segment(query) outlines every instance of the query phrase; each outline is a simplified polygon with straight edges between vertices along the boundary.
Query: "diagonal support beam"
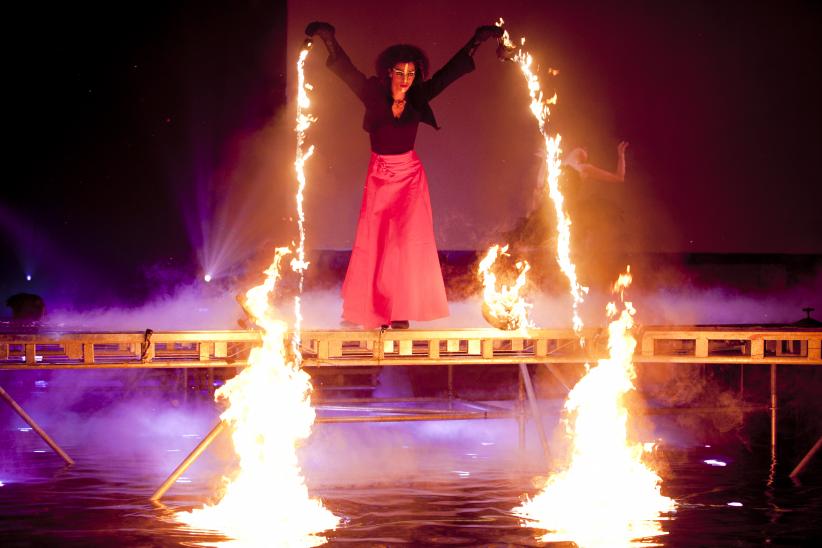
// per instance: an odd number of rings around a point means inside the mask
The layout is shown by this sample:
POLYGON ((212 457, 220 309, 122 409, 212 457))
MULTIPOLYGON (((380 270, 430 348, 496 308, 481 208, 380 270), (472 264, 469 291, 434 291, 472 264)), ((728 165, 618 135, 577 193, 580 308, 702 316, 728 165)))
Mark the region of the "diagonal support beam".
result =
POLYGON ((0 388, 0 398, 6 401, 9 406, 51 447, 53 451, 59 455, 68 465, 74 465, 74 460, 69 456, 63 450, 34 420, 1 386, 0 388))

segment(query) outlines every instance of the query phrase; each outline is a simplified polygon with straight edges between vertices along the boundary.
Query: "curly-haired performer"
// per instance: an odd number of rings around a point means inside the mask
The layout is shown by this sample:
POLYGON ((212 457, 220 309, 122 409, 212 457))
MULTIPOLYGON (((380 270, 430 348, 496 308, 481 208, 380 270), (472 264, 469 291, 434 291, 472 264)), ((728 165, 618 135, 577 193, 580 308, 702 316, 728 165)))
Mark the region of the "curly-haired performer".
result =
POLYGON ((372 150, 353 250, 343 287, 343 318, 345 322, 370 328, 389 325, 393 328, 408 328, 408 320, 426 321, 448 316, 448 306, 435 242, 426 174, 413 147, 419 124, 425 123, 439 129, 429 102, 453 82, 474 69, 473 54, 481 43, 491 37, 499 38, 503 31, 497 26, 480 26, 466 45, 443 67, 427 80, 428 60, 420 48, 405 44, 394 45, 381 52, 376 61, 376 76, 368 78, 356 68, 336 40, 334 26, 323 22, 311 22, 306 29, 306 35, 320 37, 328 49, 327 65, 355 94, 365 106, 363 128, 369 133, 372 150))

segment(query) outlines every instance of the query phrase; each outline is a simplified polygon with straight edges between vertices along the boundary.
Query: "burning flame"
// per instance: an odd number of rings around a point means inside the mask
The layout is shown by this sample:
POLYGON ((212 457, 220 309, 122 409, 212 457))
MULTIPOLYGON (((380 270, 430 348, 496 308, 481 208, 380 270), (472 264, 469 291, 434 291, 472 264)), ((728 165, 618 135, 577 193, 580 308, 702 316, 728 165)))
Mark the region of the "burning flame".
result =
MULTIPOLYGON (((530 54, 512 43, 506 29, 501 40, 501 48, 507 58, 517 63, 527 82, 530 98, 530 109, 538 124, 539 130, 545 140, 546 152, 547 183, 549 195, 554 205, 558 233, 556 258, 561 270, 569 282, 572 299, 572 321, 575 332, 580 335, 584 326, 578 309, 589 289, 579 283, 576 272, 576 268, 570 257, 570 234, 571 220, 565 210, 564 197, 559 186, 559 179, 561 171, 561 138, 559 134, 552 136, 548 134, 545 127, 550 115, 550 105, 557 102, 556 94, 546 100, 541 89, 539 79, 532 69, 533 58, 530 54)), ((505 23, 501 17, 496 25, 502 27, 505 23)), ((550 75, 555 75, 559 72, 549 68, 550 75)), ((584 338, 579 340, 584 344, 584 338)), ((523 37, 521 44, 525 42, 523 37)))
MULTIPOLYGON (((602 359, 576 384, 564 406, 566 432, 570 445, 570 463, 564 471, 549 477, 542 491, 513 511, 532 522, 523 524, 550 531, 541 539, 545 541, 572 540, 582 547, 629 546, 632 540, 664 534, 659 523, 661 514, 675 510, 675 501, 660 494, 661 478, 643 462, 643 454, 653 449, 653 444, 630 443, 627 438, 628 411, 623 402, 625 394, 634 389, 633 382, 636 376, 632 361, 637 340, 629 333, 634 325, 635 307, 621 299, 623 306, 621 310, 612 301, 606 308, 609 318, 608 358, 602 359)), ((613 287, 620 295, 631 282, 630 267, 613 287)))
POLYGON ((300 343, 300 333, 302 320, 301 307, 301 297, 304 279, 304 272, 310 264, 305 260, 305 218, 303 206, 306 183, 306 178, 304 169, 306 161, 311 157, 314 151, 313 145, 304 151, 306 131, 316 119, 307 110, 310 106, 308 92, 314 88, 305 80, 304 65, 311 47, 311 41, 307 39, 300 52, 297 64, 298 86, 296 125, 297 142, 295 164, 298 186, 296 197, 297 218, 299 235, 299 239, 296 245, 296 256, 291 262, 292 270, 299 274, 299 290, 294 299, 295 323, 292 338, 292 350, 294 355, 301 359, 301 355, 299 351, 300 343))
POLYGON ((177 519, 195 528, 217 530, 244 543, 273 546, 316 546, 326 541, 317 532, 335 528, 339 520, 318 500, 310 497, 301 472, 296 451, 297 445, 310 435, 315 413, 310 404, 310 376, 299 367, 298 360, 287 361, 284 343, 288 325, 275 317, 276 310, 269 303, 280 274, 281 258, 290 252, 287 248, 277 248, 273 263, 265 272, 266 280, 246 293, 244 306, 262 331, 262 346, 251 349, 246 368, 217 391, 214 398, 229 403, 220 418, 232 427, 232 440, 239 459, 239 471, 225 486, 220 500, 216 504, 177 515, 177 519))
POLYGON ((498 291, 495 274, 490 271, 499 256, 507 254, 508 244, 501 248, 498 244, 490 247, 485 257, 480 263, 478 269, 478 275, 482 281, 484 289, 483 294, 484 299, 483 308, 483 313, 489 323, 498 328, 508 330, 525 329, 533 325, 528 318, 528 311, 532 306, 523 300, 519 294, 526 282, 526 274, 530 268, 529 264, 525 261, 520 261, 515 264, 519 274, 514 284, 510 287, 503 285, 498 291))

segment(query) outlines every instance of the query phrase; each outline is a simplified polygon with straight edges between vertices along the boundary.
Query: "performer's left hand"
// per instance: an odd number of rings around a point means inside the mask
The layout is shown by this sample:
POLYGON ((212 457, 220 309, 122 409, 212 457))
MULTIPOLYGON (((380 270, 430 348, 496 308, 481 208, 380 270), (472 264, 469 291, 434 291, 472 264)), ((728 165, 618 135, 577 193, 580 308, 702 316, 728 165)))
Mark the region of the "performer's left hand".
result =
POLYGON ((485 25, 477 28, 475 32, 474 39, 479 42, 482 42, 490 38, 501 38, 504 32, 502 28, 494 25, 485 25))

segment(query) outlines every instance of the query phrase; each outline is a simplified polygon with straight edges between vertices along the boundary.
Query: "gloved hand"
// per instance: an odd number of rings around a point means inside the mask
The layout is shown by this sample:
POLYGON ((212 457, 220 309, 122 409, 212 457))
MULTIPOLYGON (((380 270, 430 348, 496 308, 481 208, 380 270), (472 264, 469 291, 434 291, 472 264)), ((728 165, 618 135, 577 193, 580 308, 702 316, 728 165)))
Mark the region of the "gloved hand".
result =
POLYGON ((318 35, 322 40, 326 41, 334 39, 335 29, 332 25, 326 22, 315 21, 308 24, 305 30, 305 34, 311 37, 318 35))
POLYGON ((490 38, 501 38, 503 34, 503 28, 493 25, 485 25, 477 28, 474 35, 474 40, 477 42, 482 42, 490 38))

